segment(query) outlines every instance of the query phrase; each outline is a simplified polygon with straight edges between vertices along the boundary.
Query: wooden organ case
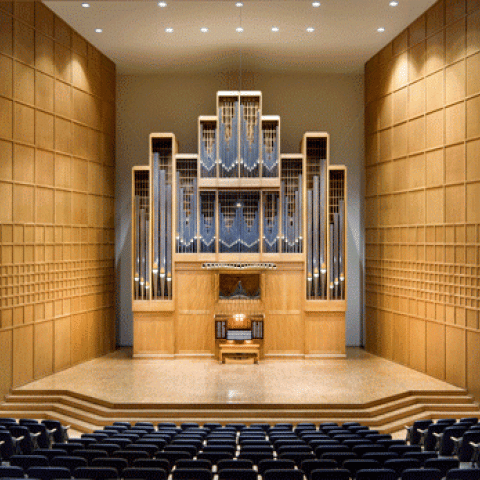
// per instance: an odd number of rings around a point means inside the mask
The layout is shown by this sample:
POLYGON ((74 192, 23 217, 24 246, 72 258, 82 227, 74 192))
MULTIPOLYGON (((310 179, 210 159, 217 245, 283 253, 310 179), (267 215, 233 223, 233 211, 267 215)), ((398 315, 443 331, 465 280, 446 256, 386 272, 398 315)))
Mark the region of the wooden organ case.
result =
POLYGON ((149 140, 149 166, 132 168, 132 279, 134 338, 134 357, 222 357, 226 344, 245 345, 247 351, 257 350, 260 358, 300 358, 344 356, 347 285, 346 213, 347 209, 347 172, 344 166, 330 165, 328 132, 305 132, 299 154, 280 154, 280 117, 262 115, 262 96, 260 91, 219 91, 217 95, 217 115, 198 118, 198 154, 179 154, 175 135, 170 133, 151 133, 149 140))

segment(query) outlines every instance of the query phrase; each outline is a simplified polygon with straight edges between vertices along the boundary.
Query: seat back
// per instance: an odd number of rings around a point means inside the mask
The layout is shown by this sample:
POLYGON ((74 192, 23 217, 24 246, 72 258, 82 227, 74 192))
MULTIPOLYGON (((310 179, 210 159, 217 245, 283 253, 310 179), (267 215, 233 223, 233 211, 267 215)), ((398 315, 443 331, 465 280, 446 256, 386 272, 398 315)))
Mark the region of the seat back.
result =
POLYGON ((421 468, 423 469, 409 469, 405 470, 402 474, 402 480, 424 480, 428 477, 428 480, 441 480, 443 477, 441 472, 437 469, 421 468))
POLYGON ((164 469, 151 467, 129 467, 124 470, 122 475, 124 479, 131 479, 154 480, 167 480, 168 476, 168 472, 164 469))
POLYGON ((205 469, 175 469, 172 474, 172 480, 212 480, 213 476, 212 471, 205 469))
POLYGON ((273 469, 264 471, 263 480, 303 480, 304 472, 298 469, 273 469))
POLYGON ((218 474, 218 480, 258 480, 258 474, 255 470, 251 469, 222 469, 218 474))
POLYGON ((64 467, 55 467, 49 466, 47 467, 33 467, 27 470, 28 477, 43 480, 66 479, 70 478, 71 474, 69 469, 64 467))
POLYGON ((52 459, 50 463, 51 466, 61 467, 69 469, 72 474, 76 468, 89 466, 86 459, 81 457, 75 456, 59 456, 52 459))
POLYGON ((115 479, 118 477, 118 473, 115 468, 107 467, 90 467, 80 467, 75 469, 74 474, 75 479, 91 479, 98 480, 115 479))
POLYGON ((446 476, 446 480, 480 480, 480 469, 476 469, 472 468, 464 469, 456 468, 448 471, 446 476))

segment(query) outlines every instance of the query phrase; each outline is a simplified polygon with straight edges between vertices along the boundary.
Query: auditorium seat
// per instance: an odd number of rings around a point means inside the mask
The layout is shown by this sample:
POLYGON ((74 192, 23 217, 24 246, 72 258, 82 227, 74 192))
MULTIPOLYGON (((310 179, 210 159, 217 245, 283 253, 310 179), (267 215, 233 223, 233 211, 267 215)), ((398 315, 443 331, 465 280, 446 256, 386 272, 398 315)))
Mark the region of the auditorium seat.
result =
POLYGON ((24 476, 24 472, 22 468, 18 466, 1 466, 0 464, 0 478, 23 478, 24 476))
POLYGON ((148 443, 136 443, 134 444, 128 444, 124 449, 124 450, 129 451, 145 451, 150 455, 148 456, 152 457, 160 450, 157 445, 152 444, 148 443))
POLYGON ((61 456, 65 456, 68 454, 62 449, 48 449, 40 448, 35 451, 35 455, 41 455, 47 457, 47 458, 50 463, 52 459, 61 456))
POLYGON ((378 461, 382 466, 387 460, 395 458, 399 458, 399 457, 398 453, 390 452, 367 452, 362 455, 362 458, 367 459, 372 459, 378 461))
POLYGON ((84 449, 85 447, 82 443, 78 443, 76 442, 74 443, 69 443, 53 444, 52 449, 57 450, 62 450, 68 455, 72 455, 74 451, 84 449))
POLYGON ((180 459, 192 459, 193 457, 194 456, 189 453, 184 451, 180 451, 176 450, 178 451, 166 451, 168 452, 162 451, 157 453, 156 458, 160 459, 164 459, 168 461, 169 462, 170 470, 174 466, 176 461, 180 459))
MULTIPOLYGON (((336 461, 332 459, 328 460, 316 459, 312 459, 308 460, 304 460, 301 464, 301 470, 303 470, 307 479, 310 480, 311 473, 313 470, 326 469, 336 469, 338 465, 336 461)), ((259 472, 260 470, 260 464, 259 466, 259 472)))
POLYGON ((347 459, 342 463, 342 468, 348 470, 351 474, 351 478, 355 478, 358 470, 365 469, 376 469, 380 468, 380 463, 374 460, 362 459, 347 459))
POLYGON ((39 448, 37 440, 41 433, 31 433, 27 426, 23 426, 17 425, 13 425, 8 428, 12 436, 18 440, 18 445, 22 453, 26 455, 31 455, 35 450, 39 448))
POLYGON ((240 453, 238 457, 240 459, 246 459, 251 460, 256 466, 261 460, 268 459, 273 459, 273 452, 244 452, 240 451, 240 453))
POLYGON ((182 444, 172 442, 171 444, 165 446, 162 451, 165 452, 176 451, 180 451, 189 453, 192 457, 196 456, 198 452, 198 447, 192 444, 188 443, 180 443, 182 444))
POLYGON ((218 461, 217 466, 217 472, 227 469, 253 469, 253 463, 251 460, 229 459, 226 459, 218 461))
POLYGON ((426 420, 418 420, 414 422, 412 426, 405 426, 406 432, 406 441, 412 445, 416 445, 420 444, 421 436, 420 430, 425 430, 434 422, 430 419, 426 420))
POLYGON ((446 476, 446 480, 480 480, 480 469, 476 469, 472 468, 466 469, 455 468, 448 471, 446 476))
POLYGON ((168 472, 164 469, 151 467, 129 467, 124 470, 122 475, 125 480, 130 479, 153 480, 167 480, 168 476, 168 472))
POLYGON ((421 467, 420 461, 415 459, 405 458, 400 458, 396 459, 391 459, 386 461, 383 466, 386 469, 391 469, 397 472, 397 476, 401 476, 402 472, 408 469, 417 469, 421 467))
POLYGON ((257 472, 252 469, 222 469, 218 474, 218 480, 257 480, 258 476, 257 472))
POLYGON ((459 468, 459 462, 457 459, 449 458, 434 458, 425 460, 425 468, 432 468, 440 470, 442 477, 445 477, 447 473, 450 469, 459 468))
POLYGON ((267 470, 276 469, 276 470, 281 469, 290 469, 290 470, 295 468, 295 463, 293 460, 285 459, 267 459, 263 460, 258 463, 258 473, 263 476, 263 475, 267 470))
POLYGON ((408 469, 403 472, 402 476, 402 480, 442 480, 443 476, 439 469, 425 468, 426 469, 421 469, 408 469))
POLYGON ((423 451, 419 452, 412 452, 408 453, 408 458, 416 459, 420 461, 421 466, 424 466, 425 461, 430 458, 437 458, 438 456, 436 452, 430 451, 423 451))
POLYGON ((304 472, 298 469, 273 469, 265 471, 263 476, 263 480, 303 480, 304 472))
POLYGON ((200 452, 197 456, 198 459, 205 459, 210 460, 215 466, 220 460, 227 459, 231 459, 235 456, 233 455, 235 454, 230 451, 225 451, 217 450, 213 451, 204 451, 200 452))
POLYGON ((32 467, 39 467, 48 466, 49 462, 47 457, 39 455, 26 455, 20 454, 22 455, 13 455, 10 459, 10 465, 15 466, 19 466, 25 471, 32 467))
POLYGON ((68 431, 70 428, 70 426, 62 425, 61 421, 53 420, 42 420, 42 422, 47 428, 47 429, 51 430, 53 434, 54 442, 59 443, 64 443, 68 441, 68 431))
POLYGON ((107 452, 103 450, 85 449, 78 449, 80 450, 75 450, 72 452, 74 456, 78 456, 86 459, 88 463, 90 466, 94 458, 108 457, 108 453, 107 452))
POLYGON ((126 459, 120 458, 97 458, 92 461, 92 467, 104 467, 115 468, 120 476, 124 470, 128 467, 128 463, 126 459))
POLYGON ((104 442, 100 443, 96 443, 89 446, 90 451, 91 450, 102 450, 107 452, 108 456, 111 456, 115 451, 120 450, 120 446, 118 444, 102 443, 104 442))
POLYGON ((146 458, 144 459, 136 459, 133 463, 133 467, 157 468, 162 469, 168 472, 170 472, 171 467, 169 461, 166 459, 154 458, 156 459, 146 458))
POLYGON ((452 437, 461 438, 467 429, 466 425, 457 424, 447 427, 443 432, 435 434, 436 440, 435 450, 442 456, 447 456, 451 455, 454 449, 454 442, 452 441, 452 437))
POLYGON ((212 472, 207 469, 175 469, 172 473, 172 480, 212 480, 213 476, 212 472))
POLYGON ((433 433, 440 433, 444 431, 450 424, 445 422, 445 423, 438 421, 437 423, 433 423, 429 425, 426 429, 417 429, 421 435, 420 444, 423 448, 423 450, 430 451, 435 451, 436 439, 433 433))
POLYGON ((350 472, 345 469, 318 469, 312 471, 310 475, 309 480, 350 480, 350 472))
POLYGON ((76 468, 89 466, 86 459, 81 457, 75 456, 60 456, 52 459, 49 466, 68 468, 72 474, 76 468))
POLYGON ((175 462, 175 468, 180 469, 187 469, 196 468, 212 470, 212 464, 209 460, 203 459, 180 459, 175 462))
POLYGON ((388 469, 364 469, 357 472, 356 480, 397 480, 397 474, 394 470, 388 469))
POLYGON ((115 468, 103 467, 98 467, 89 466, 85 467, 79 467, 74 471, 74 475, 75 479, 87 479, 98 480, 117 479, 118 473, 115 468))
POLYGON ((45 480, 66 479, 70 478, 70 472, 69 468, 48 466, 46 467, 33 467, 28 469, 27 473, 28 477, 41 480, 45 480))

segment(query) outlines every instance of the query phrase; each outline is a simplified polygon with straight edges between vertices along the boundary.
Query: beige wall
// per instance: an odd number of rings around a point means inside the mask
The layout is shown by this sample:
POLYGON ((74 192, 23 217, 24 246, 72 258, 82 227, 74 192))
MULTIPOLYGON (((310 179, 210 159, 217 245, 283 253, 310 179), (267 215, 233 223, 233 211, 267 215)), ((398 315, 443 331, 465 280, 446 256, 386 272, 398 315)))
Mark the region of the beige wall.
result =
POLYGON ((110 351, 114 346, 113 274, 114 230, 115 66, 40 2, 2 2, 0 6, 0 348, 0 400, 12 385, 16 386, 110 351))
POLYGON ((476 0, 440 0, 367 63, 365 70, 366 98, 366 189, 365 212, 366 234, 366 345, 370 351, 467 389, 480 399, 480 377, 478 373, 480 346, 479 314, 480 300, 480 2, 476 0))
MULTIPOLYGON (((345 164, 348 168, 348 256, 349 288, 346 335, 348 345, 360 345, 361 333, 363 278, 363 227, 360 214, 363 202, 362 184, 363 166, 363 75, 282 74, 259 71, 242 73, 242 90, 254 89, 263 91, 263 114, 281 115, 281 153, 300 153, 300 141, 305 131, 328 131, 331 136, 331 163, 345 164)), ((197 149, 197 118, 201 115, 215 115, 216 95, 217 90, 235 90, 239 89, 238 72, 228 74, 212 72, 192 75, 173 75, 117 76, 117 111, 116 264, 119 329, 118 342, 122 345, 132 345, 131 265, 130 236, 131 170, 134 165, 148 165, 148 135, 152 132, 174 132, 180 142, 180 153, 195 153, 197 149)))

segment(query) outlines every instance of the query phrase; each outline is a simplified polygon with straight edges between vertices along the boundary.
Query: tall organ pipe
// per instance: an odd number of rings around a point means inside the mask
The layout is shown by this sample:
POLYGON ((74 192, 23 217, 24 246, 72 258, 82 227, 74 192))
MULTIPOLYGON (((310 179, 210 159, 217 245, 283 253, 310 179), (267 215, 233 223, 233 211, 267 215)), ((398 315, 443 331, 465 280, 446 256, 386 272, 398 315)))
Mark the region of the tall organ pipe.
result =
POLYGON ((228 106, 228 108, 233 108, 233 116, 231 119, 231 134, 229 139, 226 138, 226 129, 227 125, 223 120, 224 116, 223 113, 227 107, 227 105, 220 107, 218 116, 219 122, 219 149, 220 155, 218 160, 221 168, 222 177, 234 177, 238 176, 238 118, 237 101, 232 102, 232 107, 228 106))
POLYGON ((339 257, 339 276, 340 298, 344 300, 345 271, 344 268, 344 237, 345 207, 345 203, 343 199, 339 199, 339 257))
POLYGON ((140 263, 141 261, 140 268, 140 295, 142 299, 144 298, 146 275, 145 262, 146 258, 145 257, 146 253, 145 248, 145 210, 141 208, 140 213, 140 263))
POLYGON ((158 280, 159 258, 159 220, 162 214, 159 203, 159 173, 158 169, 159 157, 158 151, 153 154, 153 210, 152 214, 153 218, 153 258, 152 281, 152 294, 155 298, 157 296, 158 280))
POLYGON ((307 194, 307 298, 311 298, 312 294, 313 275, 312 272, 312 191, 308 189, 307 194))
POLYGON ((165 255, 166 259, 166 270, 167 292, 167 297, 170 298, 172 297, 172 244, 171 240, 172 234, 172 187, 169 183, 166 187, 166 202, 165 209, 166 213, 165 217, 166 229, 166 251, 165 255))
POLYGON ((302 175, 300 174, 298 178, 298 203, 297 208, 298 230, 298 247, 297 252, 300 253, 303 251, 303 225, 302 216, 303 208, 302 210, 303 202, 303 186, 302 175))
POLYGON ((314 290, 313 296, 318 298, 319 294, 318 285, 320 273, 319 256, 319 227, 322 222, 319 222, 319 177, 314 175, 313 180, 313 292, 314 290))
POLYGON ((163 297, 165 290, 165 237, 169 231, 165 229, 165 170, 159 170, 159 206, 160 232, 159 241, 160 245, 159 249, 160 251, 159 256, 160 254, 160 270, 159 274, 160 278, 160 288, 161 292, 160 296, 163 297))
POLYGON ((135 221, 135 296, 136 298, 140 297, 140 196, 135 194, 135 213, 134 217, 135 221))
POLYGON ((338 217, 338 213, 333 213, 333 229, 334 233, 333 238, 333 248, 334 252, 333 263, 334 261, 333 270, 334 293, 334 297, 337 298, 338 296, 339 277, 338 260, 339 244, 338 233, 338 223, 339 225, 338 217))
POLYGON ((325 201, 326 195, 325 196, 326 186, 326 175, 325 168, 326 164, 323 159, 321 163, 319 193, 320 199, 319 197, 320 233, 319 258, 320 280, 320 295, 322 298, 326 298, 327 277, 326 256, 325 252, 326 244, 326 223, 327 221, 325 213, 326 209, 325 201))
POLYGON ((329 223, 330 235, 330 286, 329 284, 330 290, 330 298, 333 299, 334 297, 334 250, 333 246, 332 241, 334 234, 334 226, 333 222, 329 223))

